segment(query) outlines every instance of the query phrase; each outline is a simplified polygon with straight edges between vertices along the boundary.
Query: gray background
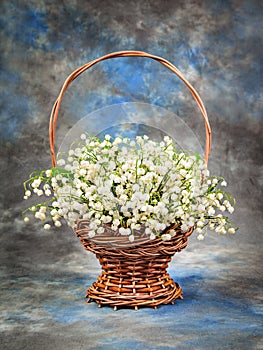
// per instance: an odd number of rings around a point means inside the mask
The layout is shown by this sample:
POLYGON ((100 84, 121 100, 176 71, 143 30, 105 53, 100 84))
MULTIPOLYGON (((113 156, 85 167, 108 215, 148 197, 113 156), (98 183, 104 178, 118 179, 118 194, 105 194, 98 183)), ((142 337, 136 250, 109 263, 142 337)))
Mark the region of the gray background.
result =
MULTIPOLYGON (((0 341, 3 349, 226 349, 263 349, 262 336, 262 182, 262 36, 262 1, 171 1, 77 1, 14 0, 1 2, 1 118, 0 181, 1 245, 0 341), (202 243, 193 235, 186 250, 174 257, 169 270, 172 277, 182 285, 185 300, 158 309, 122 310, 115 312, 108 308, 98 309, 95 303, 85 304, 84 297, 86 289, 96 278, 100 270, 96 257, 84 251, 77 239, 69 229, 45 231, 36 223, 24 225, 20 213, 25 207, 22 184, 32 170, 48 168, 50 164, 48 137, 49 113, 65 78, 77 67, 106 53, 125 49, 140 50, 164 57, 176 65, 199 92, 207 109, 213 132, 213 146, 209 165, 211 172, 224 176, 230 185, 228 189, 237 199, 237 209, 232 219, 241 227, 235 236, 220 237, 211 232, 202 243)), ((120 102, 147 102, 161 107, 180 115, 204 143, 204 129, 197 108, 182 83, 162 66, 144 59, 115 59, 101 64, 73 83, 64 99, 58 124, 57 145, 61 143, 66 132, 81 118, 96 109, 120 102)))

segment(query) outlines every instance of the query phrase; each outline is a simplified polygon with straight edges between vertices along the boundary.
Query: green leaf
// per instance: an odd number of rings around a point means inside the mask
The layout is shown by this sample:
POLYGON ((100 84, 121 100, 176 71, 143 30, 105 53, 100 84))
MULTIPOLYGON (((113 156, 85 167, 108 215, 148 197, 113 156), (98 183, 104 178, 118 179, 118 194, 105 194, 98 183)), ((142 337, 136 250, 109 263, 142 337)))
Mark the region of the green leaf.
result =
POLYGON ((62 168, 55 167, 50 169, 52 172, 52 177, 56 177, 58 175, 62 175, 72 179, 74 178, 74 174, 70 171, 67 170, 63 168, 62 168))

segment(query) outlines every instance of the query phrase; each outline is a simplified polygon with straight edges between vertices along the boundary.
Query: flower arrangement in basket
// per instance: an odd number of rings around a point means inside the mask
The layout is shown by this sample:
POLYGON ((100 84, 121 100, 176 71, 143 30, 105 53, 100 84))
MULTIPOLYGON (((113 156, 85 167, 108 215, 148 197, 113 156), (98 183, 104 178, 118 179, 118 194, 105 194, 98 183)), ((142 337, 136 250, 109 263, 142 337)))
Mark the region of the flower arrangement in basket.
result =
POLYGON ((159 57, 140 52, 124 51, 104 56, 81 67, 71 74, 66 81, 52 110, 50 122, 50 142, 53 167, 39 172, 34 172, 24 184, 26 200, 33 193, 40 197, 45 196, 47 200, 29 208, 23 213, 25 221, 30 221, 26 213, 30 212, 43 223, 45 229, 50 229, 52 224, 59 228, 65 222, 72 228, 83 244, 84 248, 95 253, 101 264, 103 272, 87 291, 88 301, 95 300, 99 306, 109 305, 117 309, 118 306, 132 306, 136 309, 140 306, 152 306, 156 308, 161 304, 173 303, 175 299, 182 298, 182 291, 180 286, 172 280, 166 270, 173 255, 186 247, 189 237, 195 228, 198 240, 203 240, 208 229, 221 234, 235 234, 236 228, 225 214, 234 212, 234 200, 224 189, 226 182, 222 177, 210 176, 207 166, 207 162, 211 144, 211 132, 205 109, 199 95, 171 63, 159 57), (198 154, 192 154, 186 151, 178 151, 172 138, 165 136, 161 142, 157 142, 144 135, 132 139, 107 135, 102 139, 83 133, 66 154, 60 154, 56 160, 54 148, 55 128, 62 96, 68 85, 80 74, 96 63, 104 59, 125 56, 142 56, 155 59, 170 69, 184 81, 193 95, 205 120, 206 130, 206 152, 203 160, 198 154))

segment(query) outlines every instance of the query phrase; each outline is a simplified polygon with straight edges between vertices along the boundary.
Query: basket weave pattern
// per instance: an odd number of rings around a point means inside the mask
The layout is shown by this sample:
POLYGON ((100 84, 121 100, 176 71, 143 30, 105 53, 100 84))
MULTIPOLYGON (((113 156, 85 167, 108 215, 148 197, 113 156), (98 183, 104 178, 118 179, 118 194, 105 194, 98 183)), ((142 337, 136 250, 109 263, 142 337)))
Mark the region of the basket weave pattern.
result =
POLYGON ((132 244, 126 236, 116 236, 115 232, 107 229, 105 234, 91 239, 88 234, 89 232, 89 223, 85 220, 80 220, 75 231, 85 249, 94 253, 98 259, 103 270, 101 274, 88 290, 86 295, 88 302, 92 300, 98 303, 99 307, 106 305, 114 307, 116 311, 118 307, 125 306, 133 307, 137 310, 139 306, 151 306, 155 308, 161 304, 173 303, 175 299, 182 298, 182 290, 178 283, 175 283, 166 270, 170 261, 175 253, 180 251, 187 246, 188 238, 193 231, 193 227, 183 234, 179 227, 171 227, 165 230, 167 234, 171 229, 176 230, 176 234, 170 241, 164 241, 158 238, 151 240, 144 236, 136 239, 132 244))

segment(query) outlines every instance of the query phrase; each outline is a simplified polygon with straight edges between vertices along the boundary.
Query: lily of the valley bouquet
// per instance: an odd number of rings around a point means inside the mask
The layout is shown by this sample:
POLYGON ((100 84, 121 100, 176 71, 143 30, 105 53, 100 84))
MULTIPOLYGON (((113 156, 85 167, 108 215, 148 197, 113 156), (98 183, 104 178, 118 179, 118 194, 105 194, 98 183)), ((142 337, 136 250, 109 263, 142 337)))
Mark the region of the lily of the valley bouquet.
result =
POLYGON ((89 220, 89 237, 93 237, 104 233, 105 228, 109 227, 119 235, 126 235, 132 243, 136 237, 136 233, 143 231, 150 239, 160 237, 165 240, 170 240, 176 234, 175 230, 164 230, 174 224, 179 225, 182 232, 186 231, 191 227, 195 227, 198 240, 202 240, 208 228, 220 234, 235 234, 236 228, 228 219, 226 213, 234 212, 234 199, 223 189, 227 184, 223 177, 210 176, 205 161, 198 155, 176 150, 173 140, 166 135, 161 142, 155 142, 146 136, 138 137, 134 140, 106 135, 103 140, 83 134, 80 142, 70 149, 68 154, 60 154, 57 167, 31 174, 30 178, 24 183, 25 199, 29 198, 32 193, 40 197, 45 196, 46 200, 29 208, 23 213, 25 221, 29 221, 28 212, 32 212, 36 218, 43 222, 44 229, 50 229, 52 224, 59 228, 65 220, 74 230, 79 219, 89 220))

